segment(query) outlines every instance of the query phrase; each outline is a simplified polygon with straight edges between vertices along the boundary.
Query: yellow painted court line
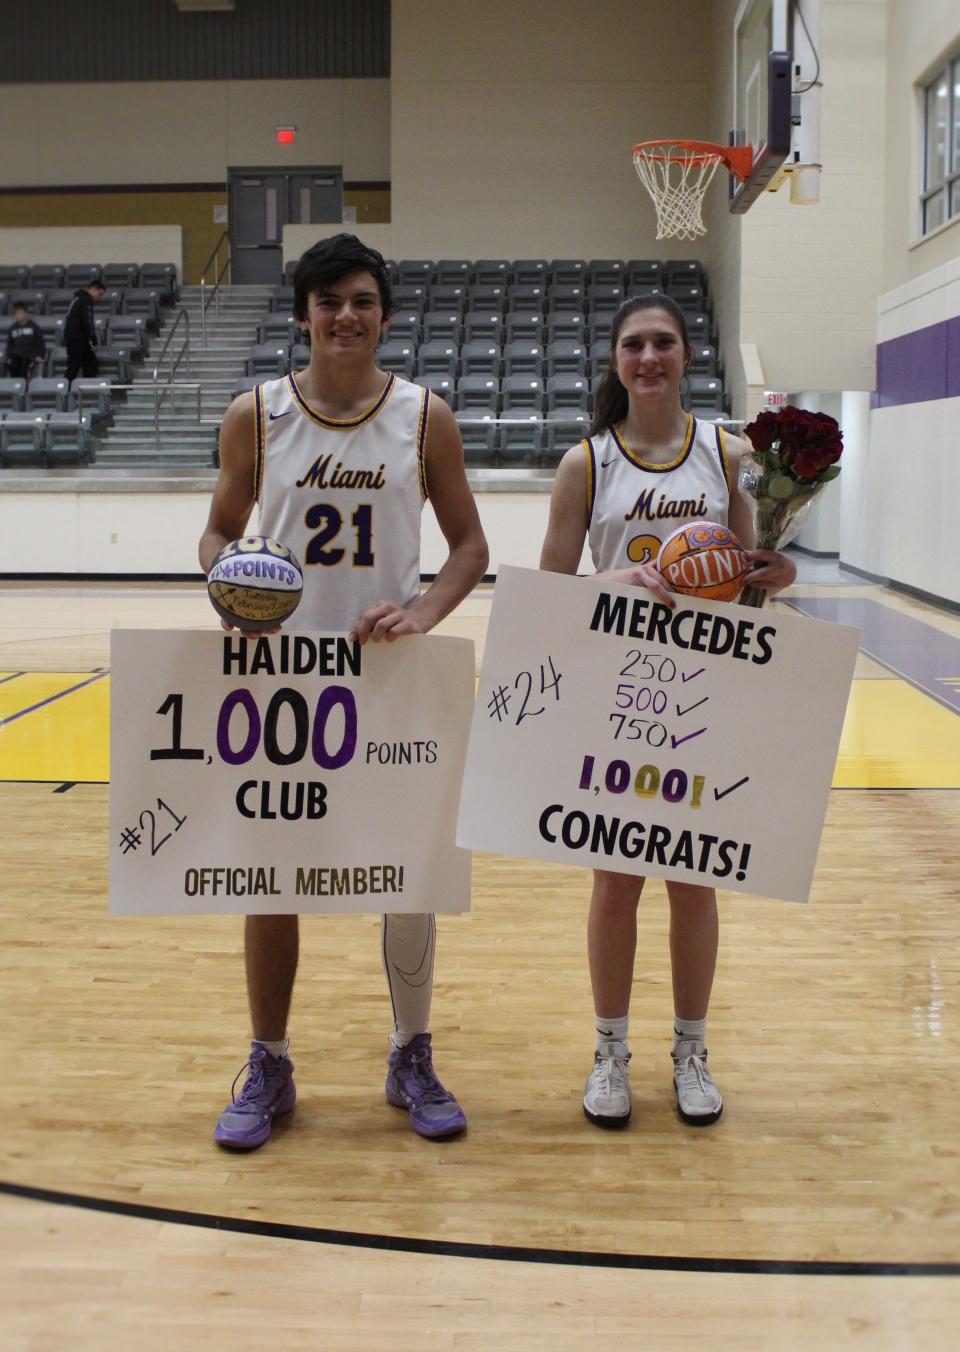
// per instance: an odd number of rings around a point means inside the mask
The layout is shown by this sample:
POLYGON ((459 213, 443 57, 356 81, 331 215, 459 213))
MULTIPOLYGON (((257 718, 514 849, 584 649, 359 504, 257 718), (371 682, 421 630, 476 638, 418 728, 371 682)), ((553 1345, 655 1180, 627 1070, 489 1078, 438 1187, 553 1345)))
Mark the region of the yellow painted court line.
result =
POLYGON ((960 788, 960 719, 956 714, 900 679, 886 681, 860 680, 853 682, 832 786, 838 788, 960 788))
MULTIPOLYGON (((833 783, 834 788, 855 789, 902 788, 960 788, 960 718, 902 680, 861 680, 853 682, 833 783)), ((106 782, 109 774, 109 677, 103 677, 0 727, 0 780, 63 782, 106 782)), ((91 679, 93 672, 72 673, 26 673, 6 683, 0 679, 0 720, 91 679)))
POLYGON ((105 782, 109 774, 109 677, 98 678, 90 671, 75 673, 30 673, 0 685, 0 722, 13 716, 13 720, 0 727, 0 780, 72 782, 105 782))

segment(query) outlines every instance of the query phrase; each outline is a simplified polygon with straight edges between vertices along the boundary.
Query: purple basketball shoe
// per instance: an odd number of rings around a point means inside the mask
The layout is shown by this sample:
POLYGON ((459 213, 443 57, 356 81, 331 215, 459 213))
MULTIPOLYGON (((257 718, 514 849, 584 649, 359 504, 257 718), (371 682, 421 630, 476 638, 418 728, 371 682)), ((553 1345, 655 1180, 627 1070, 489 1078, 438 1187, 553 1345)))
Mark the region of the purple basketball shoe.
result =
POLYGON ((239 1150, 254 1149, 269 1139, 274 1118, 292 1112, 296 1099, 296 1091, 292 1076, 294 1065, 288 1057, 276 1058, 257 1042, 253 1042, 248 1060, 235 1079, 231 1091, 232 1101, 218 1119, 213 1135, 214 1141, 219 1145, 239 1150), (244 1069, 248 1069, 248 1076, 239 1095, 234 1098, 233 1089, 244 1069))
POLYGON ((385 1086, 387 1102, 408 1110, 412 1129, 421 1136, 435 1138, 448 1136, 466 1130, 466 1118, 456 1099, 440 1083, 433 1068, 430 1033, 416 1035, 405 1047, 391 1050, 388 1056, 388 1070, 385 1086))

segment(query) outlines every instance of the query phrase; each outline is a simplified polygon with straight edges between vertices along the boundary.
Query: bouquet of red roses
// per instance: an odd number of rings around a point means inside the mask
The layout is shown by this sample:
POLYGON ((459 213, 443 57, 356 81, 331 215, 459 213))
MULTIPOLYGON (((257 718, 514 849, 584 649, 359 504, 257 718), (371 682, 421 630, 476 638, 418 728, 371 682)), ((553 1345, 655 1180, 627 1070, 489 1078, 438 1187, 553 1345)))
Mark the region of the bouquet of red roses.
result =
MULTIPOLYGON (((825 485, 840 474, 839 460, 842 452, 842 434, 835 419, 823 413, 807 411, 788 405, 777 412, 763 411, 743 431, 752 444, 752 453, 741 458, 739 486, 754 503, 758 548, 775 550, 784 547, 798 533, 815 499, 825 485)), ((741 604, 761 606, 766 598, 766 592, 760 588, 747 586, 741 596, 741 604)))

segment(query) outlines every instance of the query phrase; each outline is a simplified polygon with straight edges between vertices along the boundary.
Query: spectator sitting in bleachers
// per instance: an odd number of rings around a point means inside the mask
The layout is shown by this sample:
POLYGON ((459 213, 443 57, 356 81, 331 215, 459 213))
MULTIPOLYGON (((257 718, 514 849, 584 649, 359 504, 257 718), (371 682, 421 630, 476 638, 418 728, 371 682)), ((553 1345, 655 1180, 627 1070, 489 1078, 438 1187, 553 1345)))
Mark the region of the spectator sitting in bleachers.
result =
POLYGON ((7 376, 14 378, 23 378, 28 380, 39 372, 46 353, 46 345, 43 333, 30 317, 26 306, 19 303, 14 306, 15 324, 9 329, 4 361, 7 376))
POLYGON ((69 383, 81 372, 85 378, 98 375, 99 366, 96 355, 97 340, 94 319, 94 301, 102 299, 106 289, 98 279, 77 290, 66 316, 64 324, 64 341, 68 356, 65 376, 69 383))

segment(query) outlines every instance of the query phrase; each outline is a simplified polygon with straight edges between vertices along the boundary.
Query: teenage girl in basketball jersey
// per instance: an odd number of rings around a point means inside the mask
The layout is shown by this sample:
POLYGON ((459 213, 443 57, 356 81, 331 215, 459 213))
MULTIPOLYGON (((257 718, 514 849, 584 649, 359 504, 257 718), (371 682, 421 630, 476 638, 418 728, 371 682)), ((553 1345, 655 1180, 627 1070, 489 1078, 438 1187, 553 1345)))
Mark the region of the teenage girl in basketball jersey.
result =
MULTIPOLYGON (((342 234, 318 243, 301 258, 294 279, 294 313, 312 343, 308 369, 271 381, 236 399, 225 415, 220 438, 220 471, 199 556, 206 573, 221 546, 244 535, 254 503, 259 503, 259 531, 288 545, 304 566, 304 595, 294 618, 297 628, 348 632, 362 643, 428 632, 466 596, 485 572, 487 547, 465 473, 460 434, 450 408, 427 391, 376 367, 376 350, 391 316, 391 289, 383 258, 352 235, 342 234), (428 495, 450 550, 431 588, 420 594, 420 517, 428 495)), ((248 1150, 268 1140, 273 1118, 294 1108, 293 1064, 288 1056, 287 1024, 298 957, 298 916, 248 916, 245 930, 246 974, 254 1037, 245 1087, 218 1119, 213 1138, 221 1145, 248 1150)), ((449 1136, 467 1125, 462 1109, 433 1073, 429 1025, 436 927, 431 914, 383 915, 380 944, 395 1018, 386 1081, 387 1100, 408 1109, 413 1130, 427 1137, 449 1136)))
MULTIPOLYGON (((673 607, 672 592, 654 565, 661 540, 684 522, 683 512, 728 525, 750 551, 753 567, 748 580, 772 593, 792 583, 796 570, 785 554, 749 548, 756 542, 750 508, 737 489, 739 459, 749 444, 683 412, 679 386, 692 355, 682 311, 670 299, 656 296, 628 300, 617 310, 612 331, 610 368, 597 391, 590 438, 566 453, 558 469, 541 561, 544 570, 576 574, 587 534, 598 579, 642 586, 673 607)), ((596 1053, 584 1096, 584 1111, 591 1121, 603 1127, 624 1127, 630 1118, 628 1016, 636 946, 636 916, 643 878, 595 869, 588 925, 588 953, 595 1007, 596 1053)), ((674 1076, 679 1112, 685 1122, 701 1126, 718 1120, 723 1101, 707 1068, 706 1019, 718 947, 718 913, 713 888, 667 881, 674 1005, 674 1076)))

